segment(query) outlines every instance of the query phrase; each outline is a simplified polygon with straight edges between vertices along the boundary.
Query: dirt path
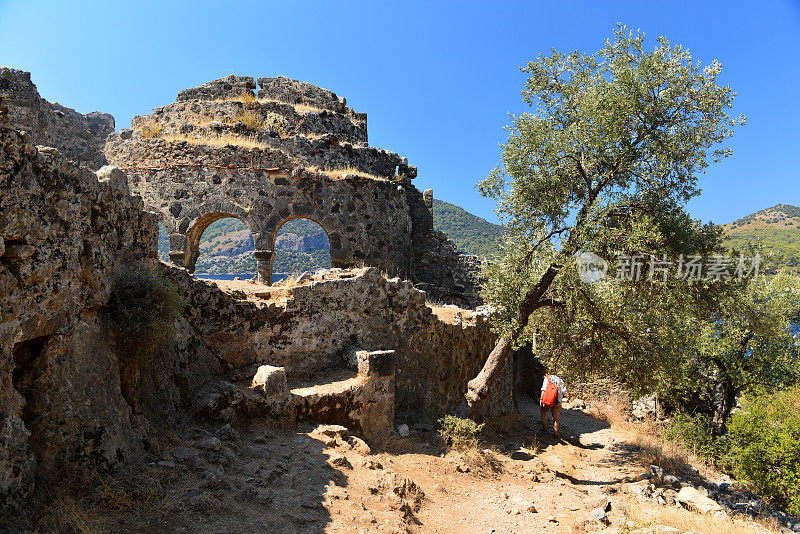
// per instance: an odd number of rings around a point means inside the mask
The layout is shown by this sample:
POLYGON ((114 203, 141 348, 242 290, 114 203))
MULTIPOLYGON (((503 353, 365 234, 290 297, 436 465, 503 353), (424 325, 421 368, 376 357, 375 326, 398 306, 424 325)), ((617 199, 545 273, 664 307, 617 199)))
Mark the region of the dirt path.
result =
POLYGON ((418 427, 408 437, 392 439, 384 450, 368 451, 363 442, 348 435, 345 429, 328 426, 283 429, 258 421, 195 428, 155 446, 152 463, 125 478, 105 479, 93 485, 99 489, 92 499, 58 503, 50 509, 51 521, 84 532, 187 532, 350 533, 354 532, 485 533, 539 533, 586 532, 582 524, 592 511, 612 501, 612 527, 595 522, 587 529, 619 534, 621 523, 627 532, 716 532, 715 527, 654 530, 648 518, 644 529, 626 527, 622 509, 634 500, 625 490, 647 467, 624 433, 578 410, 562 410, 560 441, 540 431, 538 408, 533 400, 523 397, 519 403, 521 415, 497 421, 487 433, 486 448, 457 452, 445 447, 430 428, 418 427))

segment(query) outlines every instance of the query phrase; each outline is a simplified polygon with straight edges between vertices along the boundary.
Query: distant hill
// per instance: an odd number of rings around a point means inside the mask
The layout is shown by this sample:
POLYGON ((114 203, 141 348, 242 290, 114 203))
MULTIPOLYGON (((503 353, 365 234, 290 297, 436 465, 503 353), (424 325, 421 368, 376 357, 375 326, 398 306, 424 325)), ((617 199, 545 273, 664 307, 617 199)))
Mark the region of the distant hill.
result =
MULTIPOLYGON (((254 246, 252 236, 244 223, 236 218, 225 218, 217 221, 209 226, 202 235, 200 245, 201 254, 196 265, 196 273, 223 274, 254 273, 257 269, 252 253, 254 246)), ((276 238, 276 256, 273 268, 275 272, 301 272, 330 267, 329 244, 324 229, 308 219, 297 219, 288 222, 281 227, 276 238)), ((445 233, 456 245, 461 252, 489 258, 498 252, 502 238, 502 227, 472 214, 457 205, 434 199, 433 212, 434 228, 445 233)), ((159 236, 159 254, 164 261, 168 261, 168 238, 162 227, 159 236)))
POLYGON ((728 224, 722 226, 727 237, 726 243, 730 246, 740 249, 750 244, 762 247, 766 266, 777 268, 787 268, 796 272, 800 271, 800 207, 784 204, 780 204, 754 213, 728 224))
MULTIPOLYGON (((243 222, 234 218, 225 218, 212 223, 203 233, 200 243, 200 256, 197 261, 195 271, 199 273, 214 274, 256 273, 256 263, 252 253, 254 245, 251 233, 243 222)), ((279 230, 276 240, 276 255, 273 266, 274 272, 294 272, 313 271, 331 266, 327 236, 321 226, 307 219, 297 219, 285 223, 279 230)), ((164 261, 168 261, 168 239, 164 229, 160 226, 159 237, 159 255, 164 261)))
POLYGON ((472 214, 457 205, 434 199, 433 206, 433 212, 434 228, 445 233, 456 245, 461 252, 490 258, 499 252, 503 233, 502 226, 491 223, 482 218, 472 214))

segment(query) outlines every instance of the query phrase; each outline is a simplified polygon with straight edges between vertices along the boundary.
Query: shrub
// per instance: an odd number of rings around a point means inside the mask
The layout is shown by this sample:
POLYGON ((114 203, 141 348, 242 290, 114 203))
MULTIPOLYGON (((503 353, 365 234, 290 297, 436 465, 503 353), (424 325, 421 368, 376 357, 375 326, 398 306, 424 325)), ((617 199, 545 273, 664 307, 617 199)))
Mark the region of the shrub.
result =
POLYGON ((439 433, 443 440, 449 445, 458 449, 465 449, 477 446, 478 442, 478 435, 484 427, 484 424, 479 424, 472 420, 449 415, 438 421, 441 427, 439 433))
POLYGON ((286 118, 279 114, 273 112, 269 112, 263 124, 266 129, 271 130, 277 133, 282 140, 292 135, 293 130, 286 118))
POLYGON ((116 277, 113 290, 107 307, 110 319, 116 324, 116 336, 118 345, 131 356, 142 356, 153 353, 164 346, 172 337, 174 323, 180 314, 182 307, 181 298, 175 286, 168 280, 153 270, 141 267, 119 269, 116 277))
POLYGON ((244 110, 233 117, 232 122, 235 123, 243 123, 248 131, 254 131, 258 130, 262 127, 263 121, 262 117, 257 113, 248 110, 244 110))
POLYGON ((778 504, 787 508, 790 513, 800 516, 800 386, 795 386, 772 395, 765 395, 743 399, 743 409, 733 414, 729 424, 731 447, 729 458, 733 473, 741 480, 746 482, 759 494, 771 498, 778 504))
POLYGON ((691 415, 684 413, 678 413, 671 420, 669 426, 665 429, 664 436, 667 440, 683 443, 696 455, 715 464, 724 463, 727 446, 727 438, 712 437, 712 421, 709 416, 702 414, 691 415))
POLYGON ((157 138, 161 136, 163 129, 161 125, 151 120, 152 121, 145 122, 140 125, 139 128, 140 135, 144 138, 157 138))

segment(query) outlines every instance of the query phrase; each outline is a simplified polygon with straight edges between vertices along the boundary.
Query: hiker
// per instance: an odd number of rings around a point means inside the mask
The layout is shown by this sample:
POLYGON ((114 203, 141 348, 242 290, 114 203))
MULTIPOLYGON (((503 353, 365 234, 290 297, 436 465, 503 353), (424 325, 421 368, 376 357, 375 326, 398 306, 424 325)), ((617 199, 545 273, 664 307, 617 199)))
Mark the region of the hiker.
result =
POLYGON ((568 392, 564 383, 558 376, 551 374, 545 376, 541 389, 540 401, 542 426, 545 432, 547 429, 547 415, 548 411, 552 414, 554 431, 554 436, 558 438, 559 420, 559 415, 564 397, 569 397, 568 392))

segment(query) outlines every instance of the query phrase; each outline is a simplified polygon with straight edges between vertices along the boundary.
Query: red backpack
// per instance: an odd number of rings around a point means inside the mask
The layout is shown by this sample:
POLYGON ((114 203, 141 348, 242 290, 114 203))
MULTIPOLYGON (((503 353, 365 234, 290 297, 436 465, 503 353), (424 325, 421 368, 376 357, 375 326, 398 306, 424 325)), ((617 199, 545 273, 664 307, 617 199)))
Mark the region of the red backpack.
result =
POLYGON ((549 407, 553 407, 557 401, 558 397, 559 388, 555 383, 550 380, 549 376, 546 377, 548 383, 546 388, 542 396, 541 402, 545 406, 549 407))

